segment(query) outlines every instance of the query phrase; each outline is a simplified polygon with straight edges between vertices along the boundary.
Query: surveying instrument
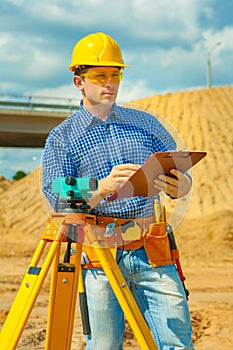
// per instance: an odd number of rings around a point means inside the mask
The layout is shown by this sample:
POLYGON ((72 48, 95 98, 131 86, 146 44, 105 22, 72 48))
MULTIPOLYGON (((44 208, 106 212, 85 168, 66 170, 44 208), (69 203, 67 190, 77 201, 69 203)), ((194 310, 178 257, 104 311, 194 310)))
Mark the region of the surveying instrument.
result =
MULTIPOLYGON (((70 350, 71 348, 76 302, 78 291, 81 316, 82 316, 83 331, 85 335, 91 334, 84 284, 82 278, 82 271, 81 264, 83 245, 88 244, 90 249, 94 250, 123 311, 142 350, 158 350, 150 330, 139 309, 123 276, 116 262, 111 247, 104 238, 95 233, 93 229, 96 218, 91 212, 90 208, 85 200, 93 195, 89 192, 97 190, 98 184, 96 178, 81 178, 68 177, 55 179, 52 184, 52 192, 59 196, 59 211, 51 214, 47 225, 44 229, 38 245, 32 259, 0 334, 0 344, 1 350, 15 350, 50 267, 52 266, 50 285, 50 292, 45 346, 45 350, 70 350), (62 243, 67 245, 63 262, 60 262, 62 243), (51 244, 46 255, 42 258, 46 245, 51 244), (76 253, 72 256, 72 248, 74 244, 76 253), (44 261, 39 265, 41 259, 44 261)), ((161 212, 160 203, 155 203, 154 208, 156 221, 166 221, 161 212)), ((174 238, 170 235, 171 249, 176 250, 174 238)), ((181 273, 180 277, 183 283, 184 279, 177 257, 176 260, 177 266, 181 273)))

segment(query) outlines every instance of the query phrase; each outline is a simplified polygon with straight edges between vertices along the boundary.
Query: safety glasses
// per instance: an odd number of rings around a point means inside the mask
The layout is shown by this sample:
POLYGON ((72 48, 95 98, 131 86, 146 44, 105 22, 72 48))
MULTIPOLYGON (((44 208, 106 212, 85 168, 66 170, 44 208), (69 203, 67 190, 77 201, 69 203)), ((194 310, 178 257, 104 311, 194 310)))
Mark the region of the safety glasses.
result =
POLYGON ((109 79, 114 83, 119 83, 122 78, 122 72, 120 71, 98 71, 94 72, 91 72, 80 74, 80 77, 83 78, 88 78, 89 81, 95 84, 101 85, 106 83, 109 79))

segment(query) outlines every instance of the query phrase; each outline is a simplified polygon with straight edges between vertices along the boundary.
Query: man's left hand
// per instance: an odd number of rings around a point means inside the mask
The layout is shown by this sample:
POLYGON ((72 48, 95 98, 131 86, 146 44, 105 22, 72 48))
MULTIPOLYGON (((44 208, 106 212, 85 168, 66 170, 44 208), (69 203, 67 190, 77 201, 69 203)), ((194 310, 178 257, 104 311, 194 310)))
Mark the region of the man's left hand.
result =
POLYGON ((159 175, 157 179, 154 180, 154 185, 158 190, 163 191, 168 194, 173 198, 180 198, 186 195, 190 190, 192 185, 192 181, 190 177, 182 172, 175 169, 171 169, 170 173, 174 176, 175 176, 175 178, 168 175, 159 175))

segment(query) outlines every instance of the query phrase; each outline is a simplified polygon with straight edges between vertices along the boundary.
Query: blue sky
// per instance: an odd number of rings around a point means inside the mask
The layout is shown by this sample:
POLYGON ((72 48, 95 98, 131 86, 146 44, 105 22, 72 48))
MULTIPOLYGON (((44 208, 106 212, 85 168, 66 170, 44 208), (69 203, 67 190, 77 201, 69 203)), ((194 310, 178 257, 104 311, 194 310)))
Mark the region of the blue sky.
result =
MULTIPOLYGON (((118 98, 118 102, 126 102, 160 93, 173 92, 205 87, 207 83, 207 58, 210 51, 212 70, 212 86, 232 85, 233 79, 233 71, 232 67, 233 57, 233 0, 120 0, 116 1, 98 0, 39 0, 1 0, 0 5, 0 94, 10 93, 45 96, 79 98, 79 94, 72 84, 72 74, 67 68, 70 62, 72 49, 77 41, 82 37, 92 32, 103 31, 114 37, 121 47, 125 62, 132 67, 125 70, 124 76, 118 98), (216 46, 218 42, 222 43, 216 46)), ((9 178, 19 169, 29 172, 39 165, 42 150, 12 149, 2 149, 0 151, 0 173, 9 178)))

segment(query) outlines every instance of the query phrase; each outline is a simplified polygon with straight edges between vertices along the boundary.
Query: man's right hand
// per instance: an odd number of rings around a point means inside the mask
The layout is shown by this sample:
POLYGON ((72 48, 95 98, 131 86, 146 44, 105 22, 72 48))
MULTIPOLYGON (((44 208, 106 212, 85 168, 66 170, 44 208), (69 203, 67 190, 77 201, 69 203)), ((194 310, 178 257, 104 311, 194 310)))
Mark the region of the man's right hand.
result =
POLYGON ((121 164, 113 167, 110 173, 107 177, 103 179, 98 182, 98 194, 103 198, 104 198, 109 194, 115 192, 139 169, 140 165, 134 164, 121 164))

